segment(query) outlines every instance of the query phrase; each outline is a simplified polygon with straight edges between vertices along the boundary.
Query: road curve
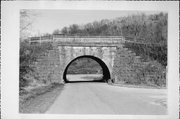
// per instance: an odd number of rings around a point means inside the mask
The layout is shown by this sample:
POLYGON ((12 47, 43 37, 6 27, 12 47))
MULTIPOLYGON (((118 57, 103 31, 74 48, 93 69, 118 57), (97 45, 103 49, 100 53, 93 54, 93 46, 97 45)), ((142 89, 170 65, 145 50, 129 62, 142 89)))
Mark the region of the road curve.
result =
POLYGON ((137 115, 163 115, 167 113, 167 108, 160 103, 165 100, 166 100, 166 90, 164 89, 152 89, 134 88, 130 88, 114 86, 109 85, 105 83, 86 83, 82 82, 84 83, 70 83, 66 84, 64 89, 52 106, 48 109, 46 113, 50 114, 125 114, 132 115, 130 114, 137 115))

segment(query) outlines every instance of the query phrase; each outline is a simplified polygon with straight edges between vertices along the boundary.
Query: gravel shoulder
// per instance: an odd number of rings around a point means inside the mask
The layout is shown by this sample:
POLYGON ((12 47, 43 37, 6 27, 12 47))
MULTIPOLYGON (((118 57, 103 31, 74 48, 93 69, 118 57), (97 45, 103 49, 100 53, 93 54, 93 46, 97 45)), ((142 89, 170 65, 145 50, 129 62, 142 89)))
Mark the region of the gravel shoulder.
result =
POLYGON ((62 84, 57 84, 55 85, 43 87, 39 88, 41 89, 37 89, 34 91, 29 96, 28 94, 20 95, 19 106, 19 112, 22 113, 43 113, 52 105, 55 100, 60 94, 63 89, 64 85, 62 84))

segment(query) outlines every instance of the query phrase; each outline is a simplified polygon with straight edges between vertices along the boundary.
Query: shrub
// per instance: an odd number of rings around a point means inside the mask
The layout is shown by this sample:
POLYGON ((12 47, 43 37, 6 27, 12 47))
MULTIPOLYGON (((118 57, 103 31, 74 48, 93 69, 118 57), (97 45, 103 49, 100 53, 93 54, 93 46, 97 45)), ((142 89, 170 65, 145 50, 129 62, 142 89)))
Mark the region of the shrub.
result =
POLYGON ((18 89, 22 90, 23 88, 23 87, 27 86, 29 81, 28 80, 26 76, 27 75, 29 74, 30 75, 33 77, 34 69, 35 65, 34 64, 37 60, 39 58, 45 54, 48 50, 52 49, 52 44, 50 43, 36 44, 32 45, 30 44, 26 41, 22 41, 21 43, 20 41, 20 65, 19 70, 20 74, 19 79, 19 86, 20 88, 18 89))
POLYGON ((137 73, 137 78, 139 83, 142 84, 157 86, 165 86, 166 84, 166 71, 165 67, 161 66, 162 65, 157 62, 150 62, 150 63, 140 70, 138 74, 137 73))

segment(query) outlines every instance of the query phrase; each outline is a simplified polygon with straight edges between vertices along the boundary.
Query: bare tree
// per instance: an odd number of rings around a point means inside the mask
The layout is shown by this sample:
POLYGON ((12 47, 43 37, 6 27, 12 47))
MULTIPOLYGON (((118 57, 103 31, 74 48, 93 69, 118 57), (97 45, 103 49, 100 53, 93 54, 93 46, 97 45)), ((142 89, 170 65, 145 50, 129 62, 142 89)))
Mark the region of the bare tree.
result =
POLYGON ((30 10, 21 10, 20 13, 20 39, 21 41, 25 39, 27 39, 28 36, 30 36, 30 30, 32 26, 32 24, 34 20, 34 18, 38 15, 34 13, 30 10))
POLYGON ((62 32, 58 29, 54 30, 52 34, 60 34, 62 32))

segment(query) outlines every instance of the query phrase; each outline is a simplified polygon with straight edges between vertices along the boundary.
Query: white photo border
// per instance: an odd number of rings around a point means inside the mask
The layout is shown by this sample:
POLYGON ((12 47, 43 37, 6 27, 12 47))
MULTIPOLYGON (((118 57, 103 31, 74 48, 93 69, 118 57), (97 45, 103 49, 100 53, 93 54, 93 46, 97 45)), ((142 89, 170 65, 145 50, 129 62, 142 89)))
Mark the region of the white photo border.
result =
POLYGON ((61 118, 65 119, 69 118, 76 119, 80 119, 89 118, 98 119, 100 118, 105 119, 109 118, 114 119, 120 119, 118 118, 127 119, 175 119, 179 118, 179 2, 177 1, 30 1, 3 1, 1 5, 1 25, 2 23, 1 32, 1 62, 1 105, 2 119, 13 119, 11 118, 20 119, 57 119, 61 118), (168 12, 168 115, 72 115, 74 114, 68 115, 64 114, 60 115, 56 114, 20 114, 19 111, 19 34, 19 25, 20 19, 19 13, 21 9, 62 9, 66 10, 70 9, 77 10, 118 10, 127 11, 131 10, 140 11, 163 11, 168 12))

